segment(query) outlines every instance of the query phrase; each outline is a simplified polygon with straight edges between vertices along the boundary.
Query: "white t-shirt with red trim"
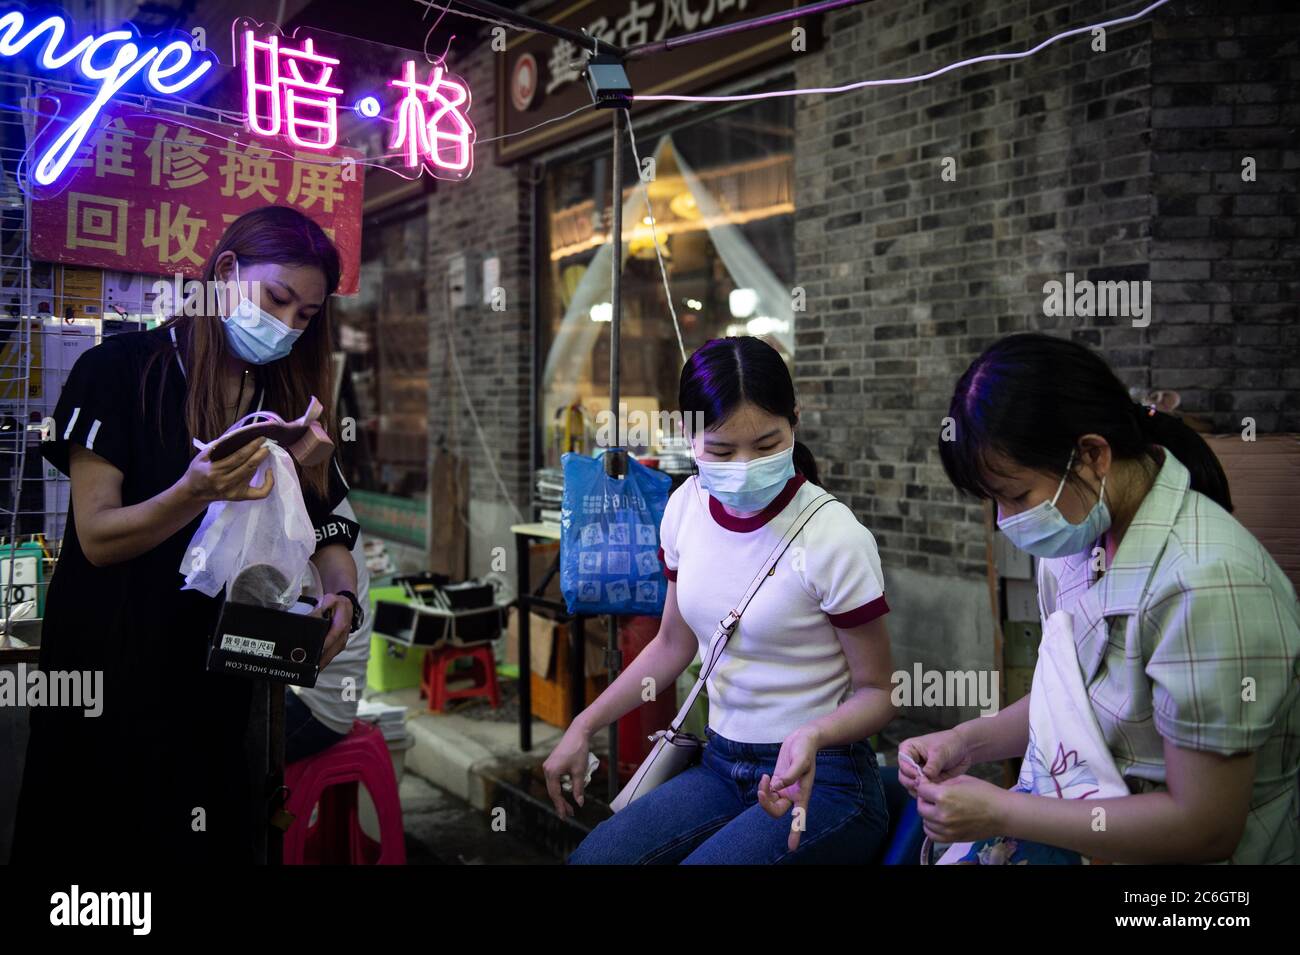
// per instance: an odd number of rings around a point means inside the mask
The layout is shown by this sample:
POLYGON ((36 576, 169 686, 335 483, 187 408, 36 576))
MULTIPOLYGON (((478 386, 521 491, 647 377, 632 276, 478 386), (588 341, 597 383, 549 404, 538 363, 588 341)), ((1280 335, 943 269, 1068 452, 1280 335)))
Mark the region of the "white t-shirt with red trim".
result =
MULTIPOLYGON (((791 544, 774 572, 757 591, 707 683, 710 729, 729 740, 750 743, 778 743, 800 726, 835 710, 851 691, 850 671, 835 629, 856 627, 888 612, 879 557, 874 538, 844 503, 833 501, 821 507, 791 544)), ((797 474, 765 510, 742 519, 731 515, 692 476, 670 496, 661 525, 661 556, 668 579, 675 581, 679 609, 705 652, 719 622, 740 601, 758 569, 769 560, 798 513, 824 490, 797 474)))

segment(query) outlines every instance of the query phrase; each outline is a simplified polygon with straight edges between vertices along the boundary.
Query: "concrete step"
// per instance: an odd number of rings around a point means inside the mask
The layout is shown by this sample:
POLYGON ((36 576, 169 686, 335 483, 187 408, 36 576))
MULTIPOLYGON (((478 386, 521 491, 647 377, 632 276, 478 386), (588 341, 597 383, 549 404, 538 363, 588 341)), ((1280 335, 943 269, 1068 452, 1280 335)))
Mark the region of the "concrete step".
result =
POLYGON ((592 827, 611 814, 602 797, 606 792, 607 733, 603 731, 593 738, 593 750, 602 761, 576 818, 561 819, 555 812, 545 788, 541 765, 563 734, 560 729, 535 719, 532 725, 532 749, 526 754, 519 749, 518 722, 487 718, 486 704, 475 703, 448 713, 430 713, 415 689, 372 695, 375 700, 407 707, 407 728, 413 743, 405 755, 405 770, 459 798, 485 814, 496 831, 504 830, 559 858, 567 856, 592 827))

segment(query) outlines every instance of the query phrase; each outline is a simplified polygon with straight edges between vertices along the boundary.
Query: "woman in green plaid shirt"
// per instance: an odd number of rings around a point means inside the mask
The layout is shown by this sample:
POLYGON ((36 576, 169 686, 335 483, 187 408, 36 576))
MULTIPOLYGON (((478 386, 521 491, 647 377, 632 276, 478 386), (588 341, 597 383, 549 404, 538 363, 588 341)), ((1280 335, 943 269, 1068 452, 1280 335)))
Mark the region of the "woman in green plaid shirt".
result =
POLYGON ((902 748, 921 768, 901 767, 902 781, 916 797, 927 834, 938 842, 975 842, 968 860, 1148 863, 1294 863, 1300 860, 1300 617, 1294 587, 1256 539, 1232 517, 1226 476, 1206 442, 1178 419, 1135 403, 1105 362, 1082 345, 1045 335, 1027 334, 1001 339, 979 356, 958 382, 949 412, 955 422, 955 440, 940 442, 942 462, 954 486, 997 503, 999 527, 1014 544, 1039 557, 1039 601, 1044 620, 1057 611, 1069 611, 1082 683, 1103 742, 1129 793, 1111 798, 1061 797, 1001 788, 964 774, 972 763, 1023 756, 1030 743, 1030 696, 995 715, 907 741, 902 748))

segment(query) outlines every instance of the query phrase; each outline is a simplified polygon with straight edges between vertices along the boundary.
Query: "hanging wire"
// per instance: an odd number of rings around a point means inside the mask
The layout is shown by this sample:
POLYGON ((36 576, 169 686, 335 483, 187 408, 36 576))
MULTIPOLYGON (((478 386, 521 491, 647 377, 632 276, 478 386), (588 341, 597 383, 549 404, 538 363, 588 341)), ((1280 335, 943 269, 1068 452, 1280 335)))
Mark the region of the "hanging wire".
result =
POLYGON ((666 298, 676 334, 683 366, 687 359, 683 338, 669 285, 668 275, 659 244, 655 227, 655 218, 648 190, 648 185, 641 171, 641 164, 629 111, 622 109, 624 116, 642 193, 644 197, 654 245, 666 298))
POLYGON ((1028 58, 1063 39, 1097 30, 1125 24, 1142 18, 1170 1, 1157 0, 1146 7, 1130 15, 1068 30, 1050 37, 1028 50, 983 55, 960 60, 926 73, 902 77, 859 81, 835 87, 821 87, 771 91, 759 93, 709 96, 703 95, 657 94, 634 96, 634 100, 645 102, 671 101, 692 102, 737 102, 806 95, 836 94, 866 88, 917 83, 932 79, 957 69, 982 63, 1016 60, 1028 58))
POLYGON ((450 359, 473 426, 483 451, 488 466, 503 496, 519 522, 523 522, 524 519, 497 468, 494 458, 494 452, 488 442, 473 405, 473 401, 467 386, 457 355, 454 338, 454 330, 449 329, 447 337, 450 359))

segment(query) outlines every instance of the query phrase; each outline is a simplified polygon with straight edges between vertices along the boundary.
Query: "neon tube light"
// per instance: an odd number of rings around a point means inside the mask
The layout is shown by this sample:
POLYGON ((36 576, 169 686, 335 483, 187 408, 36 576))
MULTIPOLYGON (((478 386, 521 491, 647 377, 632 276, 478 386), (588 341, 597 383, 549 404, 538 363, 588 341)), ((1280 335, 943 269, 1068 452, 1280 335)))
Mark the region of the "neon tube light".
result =
POLYGON ((54 71, 73 65, 80 78, 99 88, 90 103, 49 145, 37 161, 33 174, 35 181, 42 186, 52 185, 65 170, 93 126, 104 106, 132 79, 143 72, 145 84, 160 95, 173 95, 192 86, 214 66, 211 54, 198 58, 187 40, 176 39, 166 43, 157 35, 146 42, 132 28, 110 31, 99 36, 88 35, 67 49, 59 51, 69 30, 67 21, 59 15, 48 15, 27 30, 27 15, 19 10, 0 15, 0 57, 11 58, 19 55, 45 36, 36 64, 43 70, 54 71), (101 50, 114 48, 110 62, 97 64, 96 59, 101 50))
POLYGON ((340 60, 316 52, 313 39, 307 38, 301 48, 284 46, 281 37, 273 33, 264 40, 258 40, 252 29, 243 30, 242 51, 245 109, 249 130, 261 136, 287 136, 296 147, 328 151, 337 143, 338 98, 344 90, 328 85, 340 60), (304 65, 314 70, 314 75, 304 75, 304 65))
POLYGON ((389 85, 406 90, 404 98, 400 101, 395 133, 389 148, 404 148, 406 164, 409 169, 429 165, 454 172, 467 172, 472 164, 474 129, 461 107, 469 108, 470 93, 468 87, 444 72, 440 63, 431 70, 428 83, 420 84, 415 77, 415 61, 407 60, 403 66, 403 79, 390 81, 389 85), (425 106, 437 107, 430 113, 426 112, 425 106))

